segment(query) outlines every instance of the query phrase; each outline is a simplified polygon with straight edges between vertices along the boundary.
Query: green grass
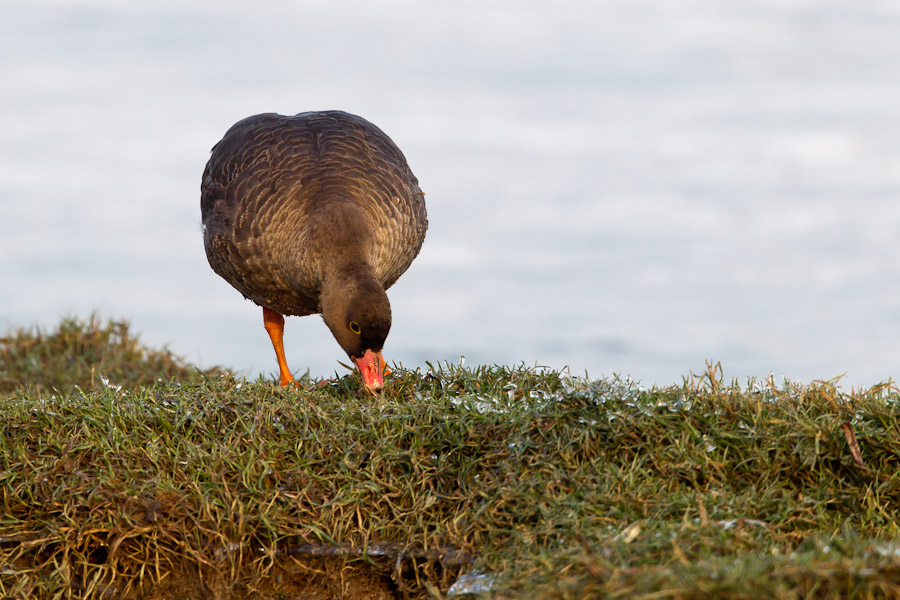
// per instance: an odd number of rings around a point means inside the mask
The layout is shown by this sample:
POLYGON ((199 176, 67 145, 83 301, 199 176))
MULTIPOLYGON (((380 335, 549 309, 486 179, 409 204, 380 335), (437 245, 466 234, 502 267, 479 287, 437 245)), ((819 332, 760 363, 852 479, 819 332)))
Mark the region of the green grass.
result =
POLYGON ((387 597, 443 597, 460 574, 474 575, 492 598, 723 598, 894 597, 900 594, 900 391, 888 384, 844 393, 834 381, 811 384, 724 381, 717 366, 665 389, 643 389, 623 378, 586 379, 542 368, 437 366, 413 372, 396 366, 380 398, 364 395, 352 374, 329 383, 302 380, 303 389, 280 389, 270 379, 249 382, 217 369, 201 373, 167 352, 142 348, 122 322, 65 320, 56 331, 19 330, 0 342, 0 598, 153 597, 154 588, 192 579, 202 582, 193 597, 337 597, 287 594, 287 578, 303 570, 331 573, 346 586, 351 568, 370 575, 387 597), (854 459, 845 429, 857 437, 862 466, 854 459))
MULTIPOLYGON (((145 347, 131 331, 128 321, 118 320, 102 321, 95 313, 86 320, 65 318, 54 331, 46 332, 37 327, 13 329, 0 339, 0 394, 14 392, 39 395, 55 389, 69 393, 75 386, 90 390, 103 386, 103 378, 121 385, 146 385, 162 380, 195 381, 204 374, 194 367, 186 364, 166 349, 152 349, 145 347)), ((214 367, 207 374, 221 371, 214 367)))

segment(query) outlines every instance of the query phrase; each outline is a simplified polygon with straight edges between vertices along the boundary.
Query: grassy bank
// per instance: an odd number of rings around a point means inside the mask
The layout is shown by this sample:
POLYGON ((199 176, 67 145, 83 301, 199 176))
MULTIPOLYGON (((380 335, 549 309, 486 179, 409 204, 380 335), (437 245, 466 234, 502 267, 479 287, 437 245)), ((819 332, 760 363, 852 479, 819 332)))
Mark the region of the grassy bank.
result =
POLYGON ((645 390, 621 378, 591 380, 542 369, 438 366, 413 372, 396 367, 381 398, 362 395, 353 376, 325 383, 303 380, 304 389, 284 390, 267 381, 248 382, 217 369, 201 372, 166 352, 143 348, 123 323, 66 321, 56 331, 20 330, 0 340, 0 596, 6 598, 339 598, 464 597, 466 588, 486 597, 804 598, 809 597, 891 597, 900 594, 900 419, 900 393, 889 384, 850 393, 826 383, 725 382, 716 368, 669 388, 645 390))

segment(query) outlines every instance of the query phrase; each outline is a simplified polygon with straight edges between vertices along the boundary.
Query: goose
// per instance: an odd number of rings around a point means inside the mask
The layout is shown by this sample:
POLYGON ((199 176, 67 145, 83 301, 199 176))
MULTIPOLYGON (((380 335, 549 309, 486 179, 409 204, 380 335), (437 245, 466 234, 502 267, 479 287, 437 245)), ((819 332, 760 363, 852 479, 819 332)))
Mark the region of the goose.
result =
POLYGON ((250 116, 234 124, 212 150, 201 182, 201 216, 204 247, 211 269, 247 298, 262 308, 264 325, 275 351, 282 386, 298 385, 286 362, 283 342, 284 316, 320 314, 341 348, 356 365, 366 390, 381 392, 386 366, 382 351, 392 323, 390 305, 386 292, 408 268, 421 249, 428 225, 424 194, 398 146, 379 128, 361 117, 332 109, 288 116, 271 113, 250 116))

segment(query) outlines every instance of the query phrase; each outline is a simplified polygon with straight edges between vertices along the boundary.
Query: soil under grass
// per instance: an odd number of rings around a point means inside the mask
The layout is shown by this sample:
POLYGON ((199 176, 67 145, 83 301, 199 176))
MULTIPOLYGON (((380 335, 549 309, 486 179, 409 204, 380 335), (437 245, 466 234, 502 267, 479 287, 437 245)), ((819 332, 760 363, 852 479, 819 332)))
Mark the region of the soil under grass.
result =
POLYGON ((66 320, 56 331, 16 330, 0 342, 0 598, 433 598, 479 596, 497 598, 721 598, 897 597, 900 583, 900 392, 890 384, 844 393, 833 383, 724 382, 717 368, 667 388, 645 390, 624 378, 588 379, 544 369, 437 365, 413 372, 396 366, 381 397, 364 395, 353 375, 325 383, 303 379, 301 389, 282 389, 267 379, 249 382, 218 369, 201 372, 166 352, 143 348, 124 323, 66 320))

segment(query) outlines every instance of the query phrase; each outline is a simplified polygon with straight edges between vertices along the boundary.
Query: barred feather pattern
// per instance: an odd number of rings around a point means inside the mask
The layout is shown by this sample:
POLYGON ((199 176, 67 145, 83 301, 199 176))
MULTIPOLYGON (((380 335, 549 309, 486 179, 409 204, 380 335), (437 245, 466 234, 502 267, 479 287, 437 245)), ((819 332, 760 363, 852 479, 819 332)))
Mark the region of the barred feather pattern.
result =
POLYGON ((254 303, 286 315, 306 315, 320 312, 319 297, 327 262, 349 252, 361 252, 386 290, 408 269, 422 246, 428 225, 424 196, 401 151, 386 134, 363 118, 336 110, 287 115, 261 114, 244 119, 232 126, 212 151, 201 183, 201 211, 205 250, 212 269, 254 303), (336 211, 353 218, 351 224, 323 226, 322 216, 336 211))

